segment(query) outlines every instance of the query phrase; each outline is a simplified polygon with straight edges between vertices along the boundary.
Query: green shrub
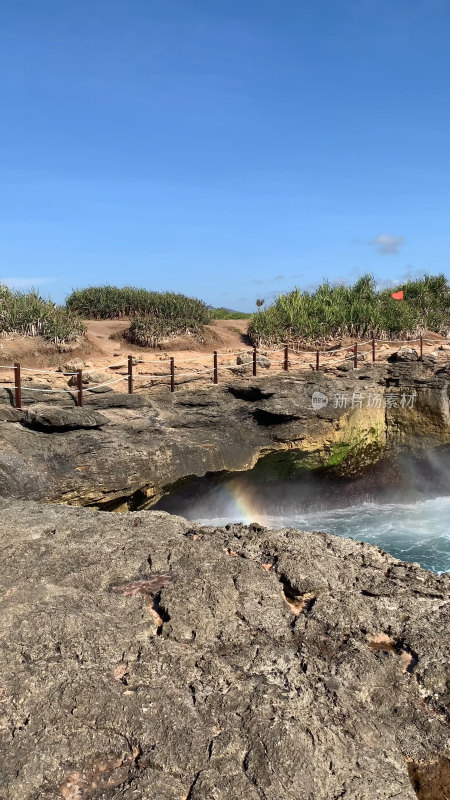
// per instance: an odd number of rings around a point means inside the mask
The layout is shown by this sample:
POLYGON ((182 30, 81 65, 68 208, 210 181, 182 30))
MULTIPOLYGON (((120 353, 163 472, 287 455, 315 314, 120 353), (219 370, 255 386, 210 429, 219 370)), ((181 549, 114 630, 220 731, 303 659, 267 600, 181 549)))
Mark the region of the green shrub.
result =
POLYGON ((287 294, 278 296, 271 306, 253 316, 249 326, 249 335, 254 344, 273 345, 288 339, 296 339, 305 343, 323 343, 332 338, 347 336, 363 338, 373 334, 378 338, 414 338, 427 329, 446 335, 450 332, 450 291, 445 275, 427 276, 419 280, 408 281, 394 289, 377 290, 372 276, 364 275, 351 286, 339 285, 334 286, 326 281, 313 292, 301 292, 298 288, 287 294), (397 301, 392 298, 392 291, 404 291, 404 301, 397 301))
POLYGON ((132 321, 129 328, 124 332, 124 337, 131 343, 144 347, 156 347, 163 341, 173 337, 193 335, 199 337, 203 330, 203 325, 196 318, 168 318, 154 317, 149 315, 142 317, 135 317, 132 321))
POLYGON ((212 309, 211 313, 212 315, 212 319, 221 320, 228 320, 245 319, 250 318, 254 315, 252 313, 235 311, 221 307, 212 309))
POLYGON ((130 327, 123 335, 134 344, 154 347, 162 340, 176 336, 195 334, 199 335, 205 325, 211 322, 212 316, 211 311, 203 301, 174 292, 157 292, 131 287, 100 286, 76 290, 67 298, 66 307, 86 318, 97 319, 111 319, 126 316, 133 317, 130 327))
POLYGON ((171 292, 154 292, 143 289, 128 287, 99 286, 76 290, 72 292, 66 301, 66 307, 87 319, 112 319, 127 316, 143 316, 150 315, 154 318, 166 319, 193 319, 202 324, 208 324, 211 320, 211 311, 205 303, 198 299, 186 297, 185 295, 171 292))
POLYGON ((41 336, 57 344, 74 340, 84 333, 85 327, 83 322, 77 315, 63 307, 58 307, 50 300, 45 300, 34 290, 27 292, 14 291, 5 286, 0 284, 0 334, 12 333, 29 336, 41 336))

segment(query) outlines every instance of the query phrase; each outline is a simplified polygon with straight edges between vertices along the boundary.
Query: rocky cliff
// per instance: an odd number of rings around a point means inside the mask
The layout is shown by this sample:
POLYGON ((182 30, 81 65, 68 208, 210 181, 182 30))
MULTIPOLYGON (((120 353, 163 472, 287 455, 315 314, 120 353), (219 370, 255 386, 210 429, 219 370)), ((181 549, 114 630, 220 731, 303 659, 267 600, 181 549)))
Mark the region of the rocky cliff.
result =
POLYGON ((211 473, 248 470, 265 455, 287 450, 298 465, 330 467, 348 476, 403 446, 418 450, 450 442, 449 386, 450 373, 447 367, 435 371, 434 363, 400 362, 384 365, 363 365, 357 370, 291 374, 272 378, 233 378, 233 384, 192 389, 127 396, 113 393, 87 395, 85 409, 75 409, 71 397, 48 402, 52 395, 36 392, 24 397, 29 410, 21 413, 10 407, 10 398, 6 391, 0 392, 0 496, 40 500, 113 509, 149 507, 181 479, 211 473))

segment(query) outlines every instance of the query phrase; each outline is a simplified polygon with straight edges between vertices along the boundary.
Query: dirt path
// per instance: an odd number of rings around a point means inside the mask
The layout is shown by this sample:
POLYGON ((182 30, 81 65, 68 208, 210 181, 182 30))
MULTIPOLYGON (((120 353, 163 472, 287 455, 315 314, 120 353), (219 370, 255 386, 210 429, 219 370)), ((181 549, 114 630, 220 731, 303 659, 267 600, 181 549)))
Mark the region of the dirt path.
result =
MULTIPOLYGON (((176 353, 177 358, 185 360, 192 357, 192 365, 196 364, 196 357, 202 356, 206 353, 211 353, 215 349, 225 351, 237 351, 249 346, 246 335, 249 320, 216 320, 213 324, 206 326, 205 340, 203 344, 188 338, 174 340, 167 349, 153 349, 136 347, 119 338, 115 339, 110 337, 116 335, 120 336, 129 325, 129 319, 119 320, 92 320, 86 321, 87 330, 86 337, 93 347, 93 351, 88 359, 96 366, 101 366, 118 361, 125 355, 131 354, 142 357, 149 353, 148 358, 161 359, 166 359, 169 353, 176 353)), ((199 363, 204 363, 204 359, 199 358, 199 363)))
POLYGON ((90 359, 96 367, 97 366, 114 360, 114 353, 120 352, 122 348, 122 342, 119 340, 114 340, 110 338, 113 335, 123 333, 129 325, 129 320, 125 319, 119 320, 90 320, 86 321, 86 339, 93 344, 95 353, 90 359))
MULTIPOLYGON (((133 346, 121 338, 120 334, 130 325, 129 320, 124 318, 119 320, 86 320, 86 339, 80 347, 59 351, 53 344, 38 337, 15 336, 0 338, 0 363, 12 363, 17 360, 27 367, 55 369, 76 358, 90 363, 94 367, 102 367, 123 360, 129 354, 142 358, 160 360, 173 353, 180 359, 195 358, 208 353, 218 350, 223 352, 239 350, 248 346, 246 335, 248 320, 218 320, 206 327, 204 341, 200 343, 191 337, 173 340, 166 349, 152 349, 133 346), (117 333, 119 338, 110 338, 117 333)), ((204 363, 204 359, 199 359, 199 363, 204 363)))

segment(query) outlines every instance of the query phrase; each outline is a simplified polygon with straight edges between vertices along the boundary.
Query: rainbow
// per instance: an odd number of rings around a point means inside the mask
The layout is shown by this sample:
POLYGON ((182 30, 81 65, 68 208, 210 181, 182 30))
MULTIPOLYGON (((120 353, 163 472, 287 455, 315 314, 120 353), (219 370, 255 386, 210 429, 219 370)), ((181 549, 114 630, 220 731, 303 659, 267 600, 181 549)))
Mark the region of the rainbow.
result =
POLYGON ((257 499, 256 494, 249 486, 246 486, 240 481, 226 483, 223 488, 225 494, 230 504, 227 510, 227 516, 234 520, 249 524, 253 522, 264 524, 266 517, 260 506, 260 500, 257 499))

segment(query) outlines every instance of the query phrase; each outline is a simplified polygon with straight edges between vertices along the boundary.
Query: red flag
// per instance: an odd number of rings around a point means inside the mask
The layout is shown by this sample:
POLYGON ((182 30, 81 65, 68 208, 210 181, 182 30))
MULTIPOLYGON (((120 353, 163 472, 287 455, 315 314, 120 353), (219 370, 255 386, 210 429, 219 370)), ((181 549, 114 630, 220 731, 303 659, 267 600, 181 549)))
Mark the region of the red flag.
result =
POLYGON ((404 298, 404 294, 402 290, 400 290, 400 291, 392 293, 392 298, 396 300, 403 300, 404 298))

